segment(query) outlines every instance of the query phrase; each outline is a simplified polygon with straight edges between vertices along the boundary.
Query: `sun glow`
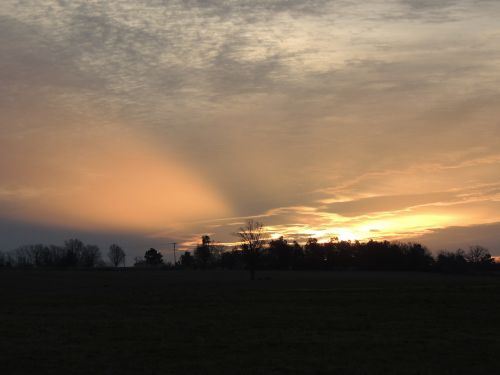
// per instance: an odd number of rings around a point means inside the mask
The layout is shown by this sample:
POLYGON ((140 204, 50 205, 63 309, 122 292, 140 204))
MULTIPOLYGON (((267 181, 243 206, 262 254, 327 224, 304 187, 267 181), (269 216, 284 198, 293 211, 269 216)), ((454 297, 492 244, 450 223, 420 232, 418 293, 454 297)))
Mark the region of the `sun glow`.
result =
POLYGON ((341 229, 338 234, 338 239, 342 241, 354 241, 358 239, 359 237, 360 236, 350 230, 346 229, 341 229))
MULTIPOLYGON (((318 227, 311 227, 306 224, 303 226, 293 225, 287 226, 287 224, 267 227, 267 231, 273 239, 282 236, 286 238, 304 241, 308 238, 314 238, 323 243, 333 240, 348 241, 389 240, 409 238, 421 235, 431 230, 444 227, 451 225, 459 225, 463 222, 463 218, 457 215, 433 214, 413 214, 410 212, 402 213, 384 213, 381 218, 352 218, 351 222, 347 221, 343 222, 339 226, 327 225, 318 225, 318 227)), ((337 216, 333 215, 332 221, 337 220, 337 216)))

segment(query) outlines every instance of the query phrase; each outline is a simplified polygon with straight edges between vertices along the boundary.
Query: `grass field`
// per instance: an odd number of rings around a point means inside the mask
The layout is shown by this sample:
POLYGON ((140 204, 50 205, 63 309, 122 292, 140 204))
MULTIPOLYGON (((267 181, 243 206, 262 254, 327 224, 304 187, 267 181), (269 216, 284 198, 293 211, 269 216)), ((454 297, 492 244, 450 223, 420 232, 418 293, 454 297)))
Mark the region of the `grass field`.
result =
POLYGON ((35 271, 5 270, 0 273, 0 374, 455 374, 500 374, 500 277, 475 277, 401 273, 355 273, 259 272, 257 281, 249 282, 247 273, 230 271, 220 272, 126 270, 116 271, 35 271))

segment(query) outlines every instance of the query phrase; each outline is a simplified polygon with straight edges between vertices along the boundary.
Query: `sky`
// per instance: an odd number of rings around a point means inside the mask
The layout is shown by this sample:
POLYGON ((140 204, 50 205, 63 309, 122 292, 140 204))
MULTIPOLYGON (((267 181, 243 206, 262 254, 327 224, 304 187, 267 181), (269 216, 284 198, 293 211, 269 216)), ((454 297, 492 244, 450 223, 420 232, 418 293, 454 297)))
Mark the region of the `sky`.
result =
POLYGON ((60 243, 71 236, 104 246, 116 241, 133 257, 154 246, 170 256, 173 241, 186 251, 204 233, 221 243, 235 243, 235 231, 250 217, 263 222, 271 237, 284 236, 301 242, 312 236, 324 241, 334 236, 344 240, 397 239, 422 242, 434 250, 483 245, 500 256, 500 2, 496 0, 325 0, 309 1, 287 0, 171 0, 1 0, 0 9, 0 249, 8 250, 27 243, 60 243))

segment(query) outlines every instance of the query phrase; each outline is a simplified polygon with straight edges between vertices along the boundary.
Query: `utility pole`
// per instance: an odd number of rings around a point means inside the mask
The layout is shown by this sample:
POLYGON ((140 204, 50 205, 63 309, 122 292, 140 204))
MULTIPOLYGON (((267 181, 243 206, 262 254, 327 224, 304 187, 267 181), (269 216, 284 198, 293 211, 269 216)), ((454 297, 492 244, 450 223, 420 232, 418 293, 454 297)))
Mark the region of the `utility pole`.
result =
POLYGON ((176 242, 172 242, 174 243, 170 243, 173 245, 174 255, 174 265, 175 267, 177 263, 176 258, 176 247, 177 243, 176 242))

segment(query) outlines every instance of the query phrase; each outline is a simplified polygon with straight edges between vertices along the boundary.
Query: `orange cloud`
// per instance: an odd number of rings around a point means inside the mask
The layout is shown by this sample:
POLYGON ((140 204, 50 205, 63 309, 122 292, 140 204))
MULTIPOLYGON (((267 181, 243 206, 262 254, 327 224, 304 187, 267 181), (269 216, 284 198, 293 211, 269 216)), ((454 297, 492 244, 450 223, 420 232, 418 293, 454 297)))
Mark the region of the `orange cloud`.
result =
POLYGON ((179 222, 229 214, 228 206, 211 185, 188 166, 182 163, 172 154, 164 151, 134 134, 114 130, 99 135, 90 131, 83 134, 36 134, 2 140, 2 152, 5 156, 0 163, 3 184, 0 188, 0 205, 4 216, 30 222, 83 229, 150 231, 158 230, 179 222))

